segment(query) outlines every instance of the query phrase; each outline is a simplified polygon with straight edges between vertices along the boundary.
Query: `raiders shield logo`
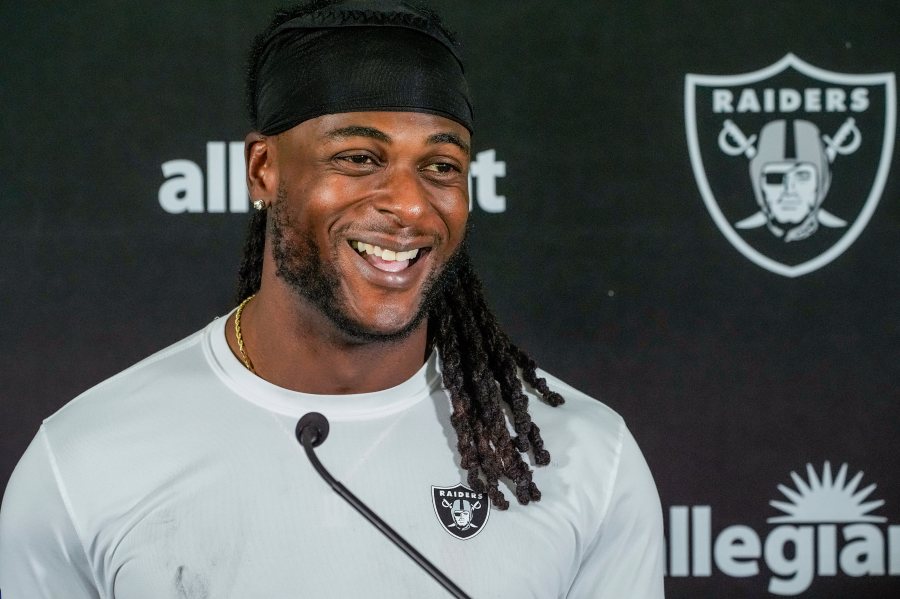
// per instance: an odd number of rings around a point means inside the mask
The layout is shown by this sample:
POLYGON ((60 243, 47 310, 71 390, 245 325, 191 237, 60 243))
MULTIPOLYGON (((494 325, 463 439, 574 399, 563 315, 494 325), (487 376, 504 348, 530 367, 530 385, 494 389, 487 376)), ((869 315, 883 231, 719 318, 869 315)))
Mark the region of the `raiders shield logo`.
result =
POLYGON ((756 72, 728 76, 687 74, 685 88, 685 120, 690 157, 698 187, 715 224, 734 247, 754 263, 782 276, 795 277, 820 269, 842 254, 860 236, 876 209, 889 172, 895 135, 896 95, 894 74, 841 74, 817 68, 789 54, 774 64, 756 72))
POLYGON ((464 485, 460 484, 454 487, 442 487, 432 486, 432 495, 433 505, 438 521, 447 532, 458 539, 465 540, 472 538, 481 532, 486 524, 490 513, 490 501, 486 494, 474 492, 464 485))

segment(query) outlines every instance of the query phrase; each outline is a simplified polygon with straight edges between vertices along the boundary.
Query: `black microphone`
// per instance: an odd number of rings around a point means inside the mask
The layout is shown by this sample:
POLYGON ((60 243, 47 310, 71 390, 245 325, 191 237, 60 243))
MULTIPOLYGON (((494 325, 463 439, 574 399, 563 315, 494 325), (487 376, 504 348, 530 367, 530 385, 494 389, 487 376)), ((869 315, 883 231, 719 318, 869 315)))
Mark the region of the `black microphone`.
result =
POLYGON ((296 436, 299 442, 305 447, 307 442, 311 443, 312 447, 317 447, 323 443, 327 437, 330 430, 330 426, 328 420, 323 414, 316 412, 310 412, 303 416, 298 422, 296 429, 296 436))
POLYGON ((330 427, 326 416, 316 412, 309 412, 298 421, 295 431, 296 438, 303 447, 308 458, 317 472, 331 487, 339 495, 446 589, 450 594, 459 599, 471 599, 468 595, 370 509, 327 471, 318 459, 313 449, 323 443, 328 435, 330 427))

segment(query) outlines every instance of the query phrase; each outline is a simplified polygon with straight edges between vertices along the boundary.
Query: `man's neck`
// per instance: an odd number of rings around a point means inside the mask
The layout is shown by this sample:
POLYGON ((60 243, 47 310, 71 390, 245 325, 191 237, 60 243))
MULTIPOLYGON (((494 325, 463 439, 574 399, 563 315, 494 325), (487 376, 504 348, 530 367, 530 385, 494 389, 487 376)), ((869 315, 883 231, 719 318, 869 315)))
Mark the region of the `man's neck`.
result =
MULTIPOLYGON (((344 394, 380 391, 400 384, 419 370, 424 362, 427 348, 427 324, 424 320, 408 337, 388 342, 359 342, 342 333, 321 311, 293 293, 273 292, 264 289, 246 305, 241 318, 241 331, 246 353, 250 357, 255 373, 272 384, 296 391, 319 394, 344 394)), ((226 324, 226 339, 236 358, 241 359, 235 332, 233 314, 226 324)))

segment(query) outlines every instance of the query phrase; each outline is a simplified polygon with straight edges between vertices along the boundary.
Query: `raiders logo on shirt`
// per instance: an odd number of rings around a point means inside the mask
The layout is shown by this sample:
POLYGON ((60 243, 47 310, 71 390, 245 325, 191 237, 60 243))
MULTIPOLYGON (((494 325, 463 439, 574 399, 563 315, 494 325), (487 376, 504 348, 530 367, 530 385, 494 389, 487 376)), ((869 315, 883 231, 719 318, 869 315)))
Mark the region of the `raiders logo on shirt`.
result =
POLYGON ((453 487, 444 487, 432 486, 432 497, 435 513, 440 524, 451 535, 462 540, 467 540, 472 538, 482 531, 486 524, 490 513, 490 501, 486 494, 473 491, 461 483, 453 487))

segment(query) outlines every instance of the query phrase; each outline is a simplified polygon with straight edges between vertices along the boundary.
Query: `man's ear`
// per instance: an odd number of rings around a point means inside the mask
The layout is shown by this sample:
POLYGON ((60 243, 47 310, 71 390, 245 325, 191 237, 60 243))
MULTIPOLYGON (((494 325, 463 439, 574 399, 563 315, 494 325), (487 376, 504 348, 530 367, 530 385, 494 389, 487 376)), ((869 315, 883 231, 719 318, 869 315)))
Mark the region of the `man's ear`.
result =
POLYGON ((274 137, 268 137, 256 132, 250 132, 245 139, 245 160, 247 172, 247 184, 250 197, 252 201, 262 200, 268 207, 274 202, 277 193, 278 177, 277 168, 275 164, 275 156, 274 137))

